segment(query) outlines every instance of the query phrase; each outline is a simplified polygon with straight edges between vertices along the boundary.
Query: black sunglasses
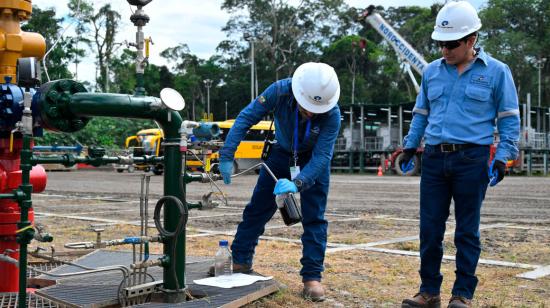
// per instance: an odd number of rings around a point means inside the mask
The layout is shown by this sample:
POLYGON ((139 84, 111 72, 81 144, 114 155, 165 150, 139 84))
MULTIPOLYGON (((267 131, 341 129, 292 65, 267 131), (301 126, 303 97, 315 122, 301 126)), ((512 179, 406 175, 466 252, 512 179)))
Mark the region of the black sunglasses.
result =
POLYGON ((462 39, 458 40, 450 41, 436 41, 437 45, 441 48, 447 48, 448 50, 452 50, 460 46, 462 41, 465 41, 462 39))

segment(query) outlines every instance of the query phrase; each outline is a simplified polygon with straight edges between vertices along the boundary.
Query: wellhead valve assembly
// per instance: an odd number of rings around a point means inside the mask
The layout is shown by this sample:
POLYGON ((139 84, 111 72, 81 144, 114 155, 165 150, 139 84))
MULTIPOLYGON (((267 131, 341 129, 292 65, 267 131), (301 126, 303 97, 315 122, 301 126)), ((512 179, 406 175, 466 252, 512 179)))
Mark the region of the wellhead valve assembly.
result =
MULTIPOLYGON (((185 106, 181 96, 172 94, 160 97, 145 96, 143 85, 143 66, 147 64, 149 40, 144 39, 142 28, 148 20, 142 8, 151 1, 128 0, 129 4, 138 6, 132 20, 138 29, 134 46, 138 49, 136 77, 138 84, 134 95, 103 93, 89 93, 83 85, 73 80, 57 80, 40 84, 38 61, 45 55, 45 40, 40 34, 21 32, 20 23, 29 19, 32 11, 32 2, 28 0, 0 0, 0 81, 0 155, 0 256, 0 292, 19 292, 19 307, 26 307, 27 246, 35 237, 31 194, 43 191, 46 185, 46 174, 40 163, 59 163, 69 166, 78 163, 85 163, 96 166, 113 163, 164 162, 164 177, 163 194, 158 211, 163 210, 163 218, 155 217, 155 222, 159 224, 160 236, 150 237, 163 244, 163 257, 157 261, 134 265, 140 267, 150 264, 163 267, 162 291, 166 296, 166 301, 181 301, 185 296, 185 229, 181 224, 186 222, 187 210, 201 207, 201 203, 192 204, 185 201, 185 184, 195 181, 204 181, 204 177, 188 175, 181 169, 185 164, 185 153, 180 146, 187 135, 181 132, 183 120, 179 112, 185 106), (146 156, 138 157, 106 156, 104 151, 92 151, 85 158, 71 154, 43 157, 33 154, 33 138, 42 136, 42 130, 72 133, 83 129, 93 117, 109 117, 151 119, 158 123, 164 134, 164 157, 146 156)), ((51 241, 51 237, 41 239, 51 241)), ((142 239, 128 241, 133 243, 142 239)))

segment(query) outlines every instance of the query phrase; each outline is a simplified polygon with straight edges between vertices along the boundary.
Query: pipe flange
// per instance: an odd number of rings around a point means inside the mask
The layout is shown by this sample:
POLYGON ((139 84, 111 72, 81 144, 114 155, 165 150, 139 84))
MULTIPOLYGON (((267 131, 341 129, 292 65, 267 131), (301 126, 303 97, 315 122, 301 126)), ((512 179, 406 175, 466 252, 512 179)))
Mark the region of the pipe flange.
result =
POLYGON ((53 131, 70 132, 75 132, 83 129, 90 120, 88 117, 78 117, 71 112, 69 106, 71 102, 71 96, 77 93, 88 92, 82 84, 72 80, 65 79, 48 82, 41 86, 37 94, 40 113, 40 119, 43 127, 53 131))
POLYGON ((130 18, 131 22, 136 26, 140 26, 142 27, 146 25, 150 20, 149 16, 139 11, 130 16, 130 18))

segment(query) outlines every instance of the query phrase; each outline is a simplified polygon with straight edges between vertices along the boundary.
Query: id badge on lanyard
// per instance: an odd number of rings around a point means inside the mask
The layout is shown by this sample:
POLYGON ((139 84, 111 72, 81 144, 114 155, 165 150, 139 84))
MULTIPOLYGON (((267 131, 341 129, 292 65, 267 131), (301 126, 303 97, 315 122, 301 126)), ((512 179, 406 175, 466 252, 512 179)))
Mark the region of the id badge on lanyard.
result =
MULTIPOLYGON (((298 114, 298 106, 296 106, 295 117, 295 126, 293 140, 293 155, 294 165, 290 167, 290 170, 291 180, 293 180, 297 177, 300 172, 300 167, 298 164, 298 143, 299 139, 298 130, 299 123, 298 114)), ((310 127, 311 126, 311 122, 308 118, 304 139, 304 142, 308 140, 310 127)))

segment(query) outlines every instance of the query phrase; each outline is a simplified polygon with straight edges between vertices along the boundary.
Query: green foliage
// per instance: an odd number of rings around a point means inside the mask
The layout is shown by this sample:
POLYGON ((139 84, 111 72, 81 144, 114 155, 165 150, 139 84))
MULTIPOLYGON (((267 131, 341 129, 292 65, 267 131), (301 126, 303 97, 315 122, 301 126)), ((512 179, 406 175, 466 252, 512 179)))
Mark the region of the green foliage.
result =
POLYGON ((503 0, 489 0, 485 9, 480 12, 483 27, 481 31, 481 45, 493 56, 509 65, 519 92, 520 99, 524 99, 526 93, 530 93, 537 99, 538 86, 537 61, 543 58, 549 59, 542 67, 542 106, 550 106, 550 94, 547 77, 550 72, 550 2, 546 0, 527 0, 523 1, 503 0))
MULTIPOLYGON (((66 37, 61 39, 51 52, 47 55, 46 62, 47 71, 51 79, 72 78, 72 75, 67 68, 68 63, 75 57, 80 55, 80 51, 75 48, 76 38, 66 37)), ((53 8, 42 10, 35 6, 33 9, 33 13, 32 18, 21 27, 23 31, 42 33, 40 34, 45 38, 48 51, 54 43, 59 37, 62 29, 60 25, 63 19, 56 19, 55 16, 56 12, 53 8)), ((44 72, 42 72, 42 80, 48 80, 44 72)))
MULTIPOLYGON (((402 66, 395 51, 369 24, 356 21, 364 8, 349 7, 341 0, 303 0, 298 2, 255 0, 223 0, 221 7, 232 15, 223 29, 227 35, 227 39, 219 43, 216 54, 209 59, 200 59, 183 43, 166 49, 160 55, 168 61, 169 66, 147 65, 144 80, 147 95, 158 96, 161 88, 172 87, 179 91, 186 100, 186 107, 182 114, 187 119, 200 120, 207 107, 207 91, 203 80, 212 79, 210 91, 210 107, 216 121, 225 119, 225 106, 227 101, 228 117, 235 118, 239 112, 250 100, 250 54, 252 41, 259 93, 275 80, 289 77, 299 64, 309 61, 323 61, 333 66, 338 73, 341 86, 340 104, 344 106, 354 101, 359 104, 394 104, 414 101, 416 94, 412 83, 402 66), (366 41, 366 48, 362 49, 358 43, 362 40, 366 41), (243 36, 244 32, 250 34, 248 42, 243 36)), ((536 98, 538 82, 535 62, 543 57, 549 59, 542 67, 543 104, 550 102, 547 77, 550 73, 550 0, 489 0, 480 13, 483 25, 479 44, 489 53, 509 65, 521 96, 530 91, 536 98)), ((132 94, 136 88, 135 65, 136 52, 128 49, 118 50, 119 45, 115 40, 121 16, 107 5, 96 10, 88 0, 69 0, 70 18, 78 20, 75 37, 66 36, 48 57, 48 68, 52 78, 71 77, 67 67, 69 63, 78 63, 85 54, 85 47, 89 48, 97 58, 100 73, 97 82, 99 90, 106 90, 108 65, 110 73, 110 92, 132 94)), ((430 7, 407 6, 397 7, 377 7, 377 12, 429 62, 441 57, 440 50, 431 39, 435 18, 442 4, 434 4, 430 7)), ((125 138, 142 128, 155 127, 151 121, 97 118, 92 120, 83 131, 71 135, 47 133, 42 143, 73 143, 77 140, 87 145, 121 146, 125 138)), ((50 46, 59 36, 61 19, 55 19, 55 11, 34 9, 32 20, 24 28, 42 33, 50 46)))
POLYGON ((110 148, 120 148, 124 147, 124 142, 127 137, 134 135, 140 130, 146 128, 152 128, 156 127, 155 123, 151 120, 133 119, 119 119, 98 117, 92 119, 83 130, 72 134, 62 133, 58 133, 46 131, 43 138, 36 138, 37 144, 44 145, 50 145, 54 144, 61 145, 73 145, 77 143, 89 146, 94 145, 110 148))

